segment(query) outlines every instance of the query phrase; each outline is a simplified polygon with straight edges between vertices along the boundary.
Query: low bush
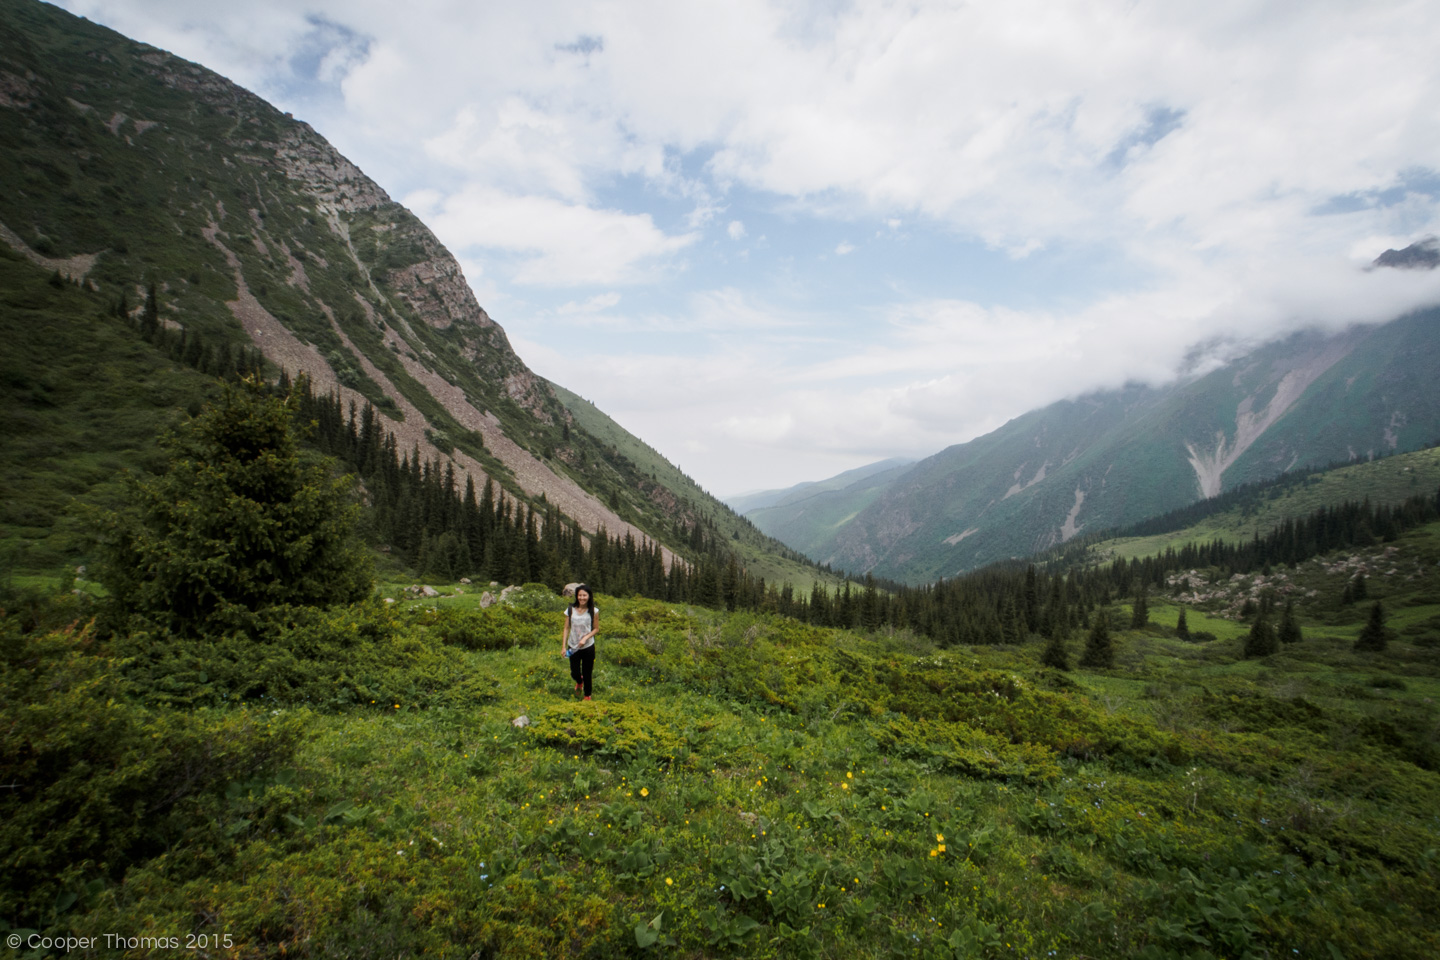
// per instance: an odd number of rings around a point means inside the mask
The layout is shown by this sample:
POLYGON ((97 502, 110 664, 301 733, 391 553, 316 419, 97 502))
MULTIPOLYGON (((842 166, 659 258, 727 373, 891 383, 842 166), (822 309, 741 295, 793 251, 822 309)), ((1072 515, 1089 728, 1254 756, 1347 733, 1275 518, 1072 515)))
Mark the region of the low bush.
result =
POLYGON ((184 638, 161 631, 135 633, 114 641, 115 649, 126 657, 124 669, 138 695, 153 703, 196 706, 257 701, 271 705, 305 705, 325 710, 372 705, 411 708, 480 703, 491 693, 495 683, 474 661, 446 642, 447 632, 453 643, 502 643, 507 634, 502 625, 490 630, 494 615, 409 615, 377 602, 333 609, 277 608, 264 612, 260 635, 236 632, 212 638, 184 638), (444 622, 445 630, 431 631, 430 624, 444 622))
POLYGON ((102 652, 88 627, 21 636, 13 621, 2 621, 7 633, 0 658, 0 778, 9 788, 0 792, 0 918, 17 927, 41 927, 77 905, 83 909, 130 867, 175 847, 201 847, 193 862, 196 870, 215 865, 215 847, 226 842, 216 834, 213 814, 230 780, 253 776, 292 759, 301 733, 298 720, 269 717, 258 711, 220 713, 151 711, 127 700, 128 689, 113 658, 102 652))

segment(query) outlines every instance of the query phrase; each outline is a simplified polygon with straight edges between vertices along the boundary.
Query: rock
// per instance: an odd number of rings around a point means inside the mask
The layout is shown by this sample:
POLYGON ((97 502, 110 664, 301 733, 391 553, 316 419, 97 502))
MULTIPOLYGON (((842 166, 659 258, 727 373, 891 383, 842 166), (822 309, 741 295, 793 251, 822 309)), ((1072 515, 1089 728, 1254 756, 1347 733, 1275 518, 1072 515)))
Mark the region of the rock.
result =
POLYGON ((461 578, 459 582, 462 584, 467 585, 471 584, 472 581, 468 578, 461 578))
POLYGON ((383 599, 386 604, 392 604, 395 602, 394 598, 387 597, 383 599))
POLYGON ((525 715, 520 715, 511 721, 512 726, 519 728, 523 728, 530 725, 530 719, 525 715))
POLYGON ((577 589, 581 585, 578 583, 570 583, 565 585, 565 586, 561 594, 566 597, 573 598, 577 589))
POLYGON ((511 585, 504 588, 500 593, 499 599, 503 602, 513 593, 519 590, 521 588, 515 585, 511 585))
POLYGON ((439 592, 429 585, 426 585, 420 588, 420 594, 428 598, 432 598, 440 596, 439 592))
POLYGON ((487 591, 481 595, 479 603, 481 608, 488 608, 496 602, 496 599, 494 595, 487 591))

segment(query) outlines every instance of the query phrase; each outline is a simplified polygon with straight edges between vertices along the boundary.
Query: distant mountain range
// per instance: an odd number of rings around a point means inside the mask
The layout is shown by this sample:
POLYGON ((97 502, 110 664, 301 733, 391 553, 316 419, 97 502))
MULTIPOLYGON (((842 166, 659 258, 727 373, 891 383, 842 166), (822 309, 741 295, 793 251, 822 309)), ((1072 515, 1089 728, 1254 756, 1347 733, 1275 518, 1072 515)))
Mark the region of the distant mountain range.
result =
MULTIPOLYGON (((1304 333, 1270 344, 1213 372, 1160 387, 1134 385, 1059 402, 1017 418, 989 434, 910 465, 879 470, 867 468, 740 506, 757 526, 819 562, 917 584, 1062 543, 1079 533, 1133 523, 1251 481, 1265 479, 1300 466, 1353 461, 1440 440, 1440 309, 1430 309, 1378 326, 1357 326, 1336 335, 1304 333)), ((1387 252, 1376 265, 1426 268, 1433 240, 1387 252)))

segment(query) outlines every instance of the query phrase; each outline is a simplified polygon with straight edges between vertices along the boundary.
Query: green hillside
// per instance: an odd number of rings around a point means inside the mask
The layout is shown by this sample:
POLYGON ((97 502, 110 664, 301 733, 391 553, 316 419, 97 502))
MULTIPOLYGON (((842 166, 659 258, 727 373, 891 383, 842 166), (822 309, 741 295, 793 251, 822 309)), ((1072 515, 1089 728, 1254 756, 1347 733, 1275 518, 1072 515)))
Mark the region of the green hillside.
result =
POLYGON ((1086 532, 1125 526, 1246 484, 1268 479, 1297 468, 1343 462, 1424 446, 1440 436, 1440 395, 1434 386, 1440 359, 1440 312, 1432 308, 1374 327, 1356 327, 1335 335, 1305 333, 1267 345, 1208 374, 1159 387, 1137 385, 1063 401, 1018 417, 992 433, 929 457, 879 490, 851 498, 852 510, 811 511, 816 522, 808 526, 798 507, 787 517, 767 516, 765 528, 825 564, 916 584, 1046 549, 1086 532))
POLYGON ((0 926, 39 955, 67 936, 76 951, 142 956, 184 942, 227 956, 621 957, 652 952, 724 957, 1431 956, 1440 940, 1429 918, 1440 903, 1440 833, 1433 812, 1440 765, 1440 497, 1412 496, 1401 511, 1348 510, 1329 528, 1347 548, 1276 565, 1253 552, 1196 571, 1156 561, 994 568, 926 589, 813 598, 806 622, 764 610, 779 597, 744 598, 745 611, 600 593, 594 700, 580 700, 557 646, 567 600, 538 582, 501 593, 456 582, 422 600, 390 583, 368 598, 359 579, 275 572, 313 547, 354 576, 365 569, 341 486, 295 451, 284 403, 258 384, 231 388, 196 419, 164 472, 128 494, 96 577, 37 586, 0 578, 0 813, 0 926), (1289 627, 1283 644, 1261 628, 1279 616, 1289 627))
POLYGON ((0 553, 7 568, 45 571, 86 556, 90 547, 85 508, 113 505, 123 471, 146 473, 160 465, 160 452, 153 442, 161 429, 194 411, 215 391, 215 379, 172 362, 140 337, 129 323, 113 316, 109 301, 90 290, 64 281, 52 283, 46 273, 0 245, 0 335, 8 346, 0 355, 0 408, 6 412, 6 439, 0 446, 0 553))
POLYGON ((1375 504, 1397 504, 1419 493, 1440 488, 1440 448, 1431 448, 1313 474, 1295 482, 1279 482, 1256 495, 1254 502, 1232 508, 1180 530, 1146 536, 1107 539, 1093 543, 1095 552, 1103 556, 1144 557, 1189 543, 1202 543, 1217 539, 1232 543, 1243 543, 1258 533, 1265 534, 1286 520, 1304 516, 1327 504, 1367 500, 1375 504))

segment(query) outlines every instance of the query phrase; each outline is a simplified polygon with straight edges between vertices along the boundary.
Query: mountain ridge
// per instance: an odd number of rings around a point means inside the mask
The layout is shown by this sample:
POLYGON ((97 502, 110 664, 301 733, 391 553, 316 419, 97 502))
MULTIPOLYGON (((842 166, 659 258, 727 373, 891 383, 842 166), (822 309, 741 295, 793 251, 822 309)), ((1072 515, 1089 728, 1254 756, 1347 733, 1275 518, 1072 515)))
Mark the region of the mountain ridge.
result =
POLYGON ((1126 525, 1245 483, 1272 477, 1298 466, 1363 459, 1384 452, 1417 448, 1440 437, 1440 399, 1431 385, 1440 364, 1440 310, 1421 310, 1386 324, 1352 327, 1335 334, 1304 332, 1265 345, 1213 371, 1159 387, 1138 384, 1084 395, 1022 414, 991 433, 931 455, 898 476, 823 494, 799 505, 747 512, 756 525, 823 564, 909 583, 924 582, 1064 543, 1085 531, 1126 525))
POLYGON ((0 39, 0 175, 11 188, 0 199, 0 243, 40 271, 53 271, 137 317, 152 285, 158 324, 221 348, 254 345, 278 371, 307 377, 318 392, 338 394, 343 408, 370 405, 405 453, 453 466, 460 482, 490 480, 524 503, 556 506, 586 532, 656 542, 672 564, 696 523, 719 524, 760 553, 787 553, 698 488, 679 497, 656 492, 663 485, 581 428, 554 390, 516 355, 503 328, 478 304, 455 259, 424 224, 312 128, 211 70, 34 0, 0 0, 8 29, 0 39))

